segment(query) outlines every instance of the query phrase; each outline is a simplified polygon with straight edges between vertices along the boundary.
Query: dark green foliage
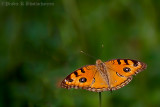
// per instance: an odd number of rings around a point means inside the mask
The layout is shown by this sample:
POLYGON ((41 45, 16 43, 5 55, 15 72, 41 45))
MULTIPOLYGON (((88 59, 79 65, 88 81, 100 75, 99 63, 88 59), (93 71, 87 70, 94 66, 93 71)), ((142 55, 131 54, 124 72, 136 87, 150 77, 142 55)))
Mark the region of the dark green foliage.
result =
MULTIPOLYGON (((160 1, 156 0, 121 0, 117 1, 113 0, 61 0, 46 1, 42 0, 36 2, 44 2, 55 3, 51 6, 6 6, 1 2, 8 2, 4 0, 0 2, 0 80, 1 85, 0 92, 0 106, 21 107, 66 107, 98 107, 99 103, 98 93, 95 93, 83 90, 73 90, 75 89, 68 90, 59 88, 58 85, 68 74, 81 67, 87 64, 95 64, 96 59, 91 58, 80 52, 83 51, 91 55, 104 61, 117 58, 124 58, 135 59, 147 63, 148 67, 146 70, 134 77, 130 84, 116 91, 111 92, 102 92, 102 107, 160 107, 160 35, 160 1)), ((29 2, 35 2, 34 0, 30 0, 29 2)), ((14 2, 19 2, 18 0, 14 0, 14 2)))

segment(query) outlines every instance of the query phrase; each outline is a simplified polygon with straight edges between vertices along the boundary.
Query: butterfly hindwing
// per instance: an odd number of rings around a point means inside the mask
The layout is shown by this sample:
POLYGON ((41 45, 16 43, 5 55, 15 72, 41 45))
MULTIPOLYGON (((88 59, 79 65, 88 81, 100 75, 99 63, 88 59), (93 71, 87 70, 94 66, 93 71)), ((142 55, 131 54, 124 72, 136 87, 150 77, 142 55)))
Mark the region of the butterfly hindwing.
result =
POLYGON ((100 72, 99 73, 98 70, 93 78, 94 81, 92 83, 88 89, 90 91, 97 92, 108 91, 109 89, 109 87, 107 83, 103 77, 101 76, 100 72))
POLYGON ((127 77, 117 74, 118 73, 112 70, 109 70, 109 74, 108 72, 109 75, 108 76, 109 78, 110 90, 116 90, 123 87, 129 83, 132 79, 132 76, 129 76, 127 77))

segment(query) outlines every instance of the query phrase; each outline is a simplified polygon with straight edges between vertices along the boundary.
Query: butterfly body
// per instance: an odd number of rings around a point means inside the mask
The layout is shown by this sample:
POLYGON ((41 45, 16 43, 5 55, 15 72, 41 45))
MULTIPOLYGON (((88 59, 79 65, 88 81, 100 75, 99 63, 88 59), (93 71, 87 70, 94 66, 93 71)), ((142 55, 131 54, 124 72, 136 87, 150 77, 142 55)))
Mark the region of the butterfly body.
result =
POLYGON ((61 86, 62 88, 66 88, 68 89, 73 88, 77 89, 80 88, 95 92, 99 92, 116 90, 128 84, 132 79, 132 75, 135 75, 141 71, 145 69, 146 69, 147 65, 146 64, 139 61, 128 59, 116 59, 103 62, 99 59, 96 61, 96 65, 87 65, 76 70, 72 73, 70 74, 62 81, 61 86))

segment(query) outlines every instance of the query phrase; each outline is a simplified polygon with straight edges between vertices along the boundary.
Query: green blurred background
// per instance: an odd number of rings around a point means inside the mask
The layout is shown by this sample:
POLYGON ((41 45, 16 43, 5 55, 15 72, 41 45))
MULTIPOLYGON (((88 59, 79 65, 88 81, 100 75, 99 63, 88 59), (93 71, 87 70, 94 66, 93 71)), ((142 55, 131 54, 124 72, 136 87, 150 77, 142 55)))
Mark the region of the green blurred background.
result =
MULTIPOLYGON (((107 91, 102 93, 102 107, 160 107, 160 20, 160 1, 156 0, 61 0, 45 0, 40 0, 36 1, 32 0, 26 2, 50 2, 55 4, 51 6, 6 6, 2 5, 2 2, 11 2, 12 1, 5 1, 0 1, 0 50, 0 81, 1 85, 0 90, 0 107, 79 107, 98 107, 99 104, 98 93, 96 93, 84 90, 77 90, 73 89, 69 90, 59 88, 58 85, 68 74, 80 67, 89 64, 95 64, 96 59, 90 57, 80 52, 83 51, 91 55, 104 61, 117 58, 126 58, 135 59, 147 63, 148 67, 146 70, 134 77, 130 84, 122 88, 111 93, 107 91)), ((16 0, 11 0, 14 2, 23 2, 16 0)))

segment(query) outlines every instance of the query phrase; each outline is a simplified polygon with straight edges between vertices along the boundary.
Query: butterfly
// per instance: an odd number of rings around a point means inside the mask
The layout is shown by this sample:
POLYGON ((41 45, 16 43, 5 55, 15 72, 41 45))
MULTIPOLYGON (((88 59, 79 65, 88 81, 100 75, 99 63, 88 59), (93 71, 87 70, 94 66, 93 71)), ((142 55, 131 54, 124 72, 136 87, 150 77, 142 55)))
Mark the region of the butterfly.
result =
POLYGON ((80 89, 78 88, 84 89, 95 92, 99 92, 116 90, 121 88, 128 84, 132 79, 132 76, 135 75, 143 70, 147 68, 147 66, 145 63, 138 61, 130 59, 117 59, 109 60, 105 62, 103 62, 99 59, 97 60, 96 61, 96 65, 87 65, 80 68, 76 70, 67 76, 61 83, 61 87, 64 88, 70 89, 71 88, 80 89))

